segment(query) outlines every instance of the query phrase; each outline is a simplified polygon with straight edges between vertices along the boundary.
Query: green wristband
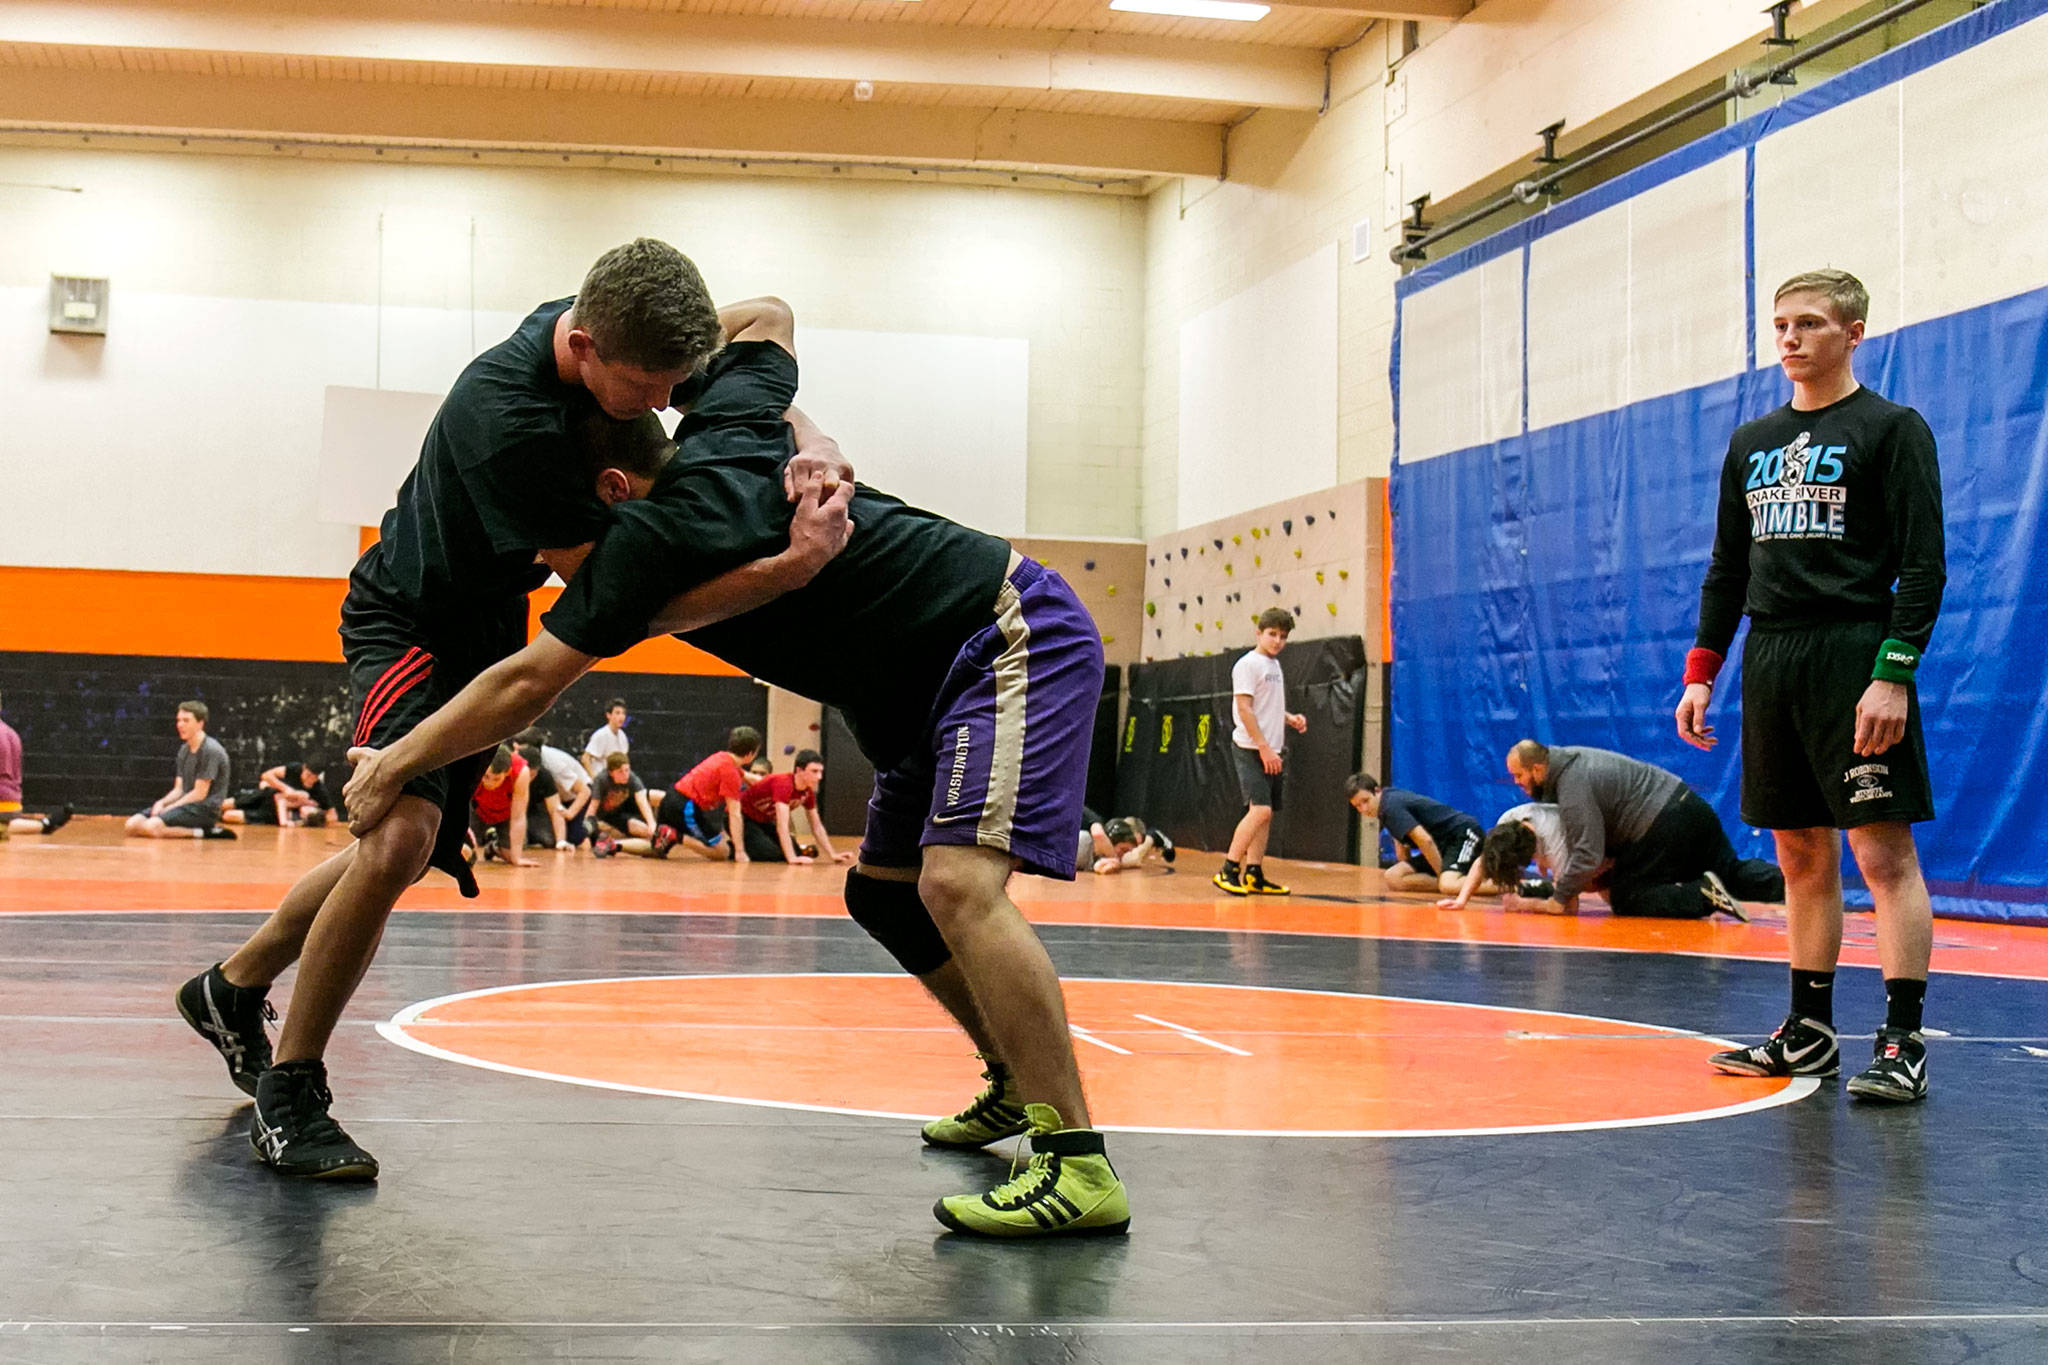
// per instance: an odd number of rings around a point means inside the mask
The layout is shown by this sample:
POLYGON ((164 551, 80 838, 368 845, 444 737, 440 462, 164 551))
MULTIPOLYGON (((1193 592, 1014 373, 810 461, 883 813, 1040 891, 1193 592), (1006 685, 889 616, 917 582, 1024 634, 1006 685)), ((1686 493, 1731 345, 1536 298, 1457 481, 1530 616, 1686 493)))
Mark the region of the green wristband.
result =
POLYGON ((1887 638, 1880 647, 1871 675, 1872 679, 1900 683, 1913 683, 1921 658, 1921 652, 1908 643, 1894 638, 1887 638))

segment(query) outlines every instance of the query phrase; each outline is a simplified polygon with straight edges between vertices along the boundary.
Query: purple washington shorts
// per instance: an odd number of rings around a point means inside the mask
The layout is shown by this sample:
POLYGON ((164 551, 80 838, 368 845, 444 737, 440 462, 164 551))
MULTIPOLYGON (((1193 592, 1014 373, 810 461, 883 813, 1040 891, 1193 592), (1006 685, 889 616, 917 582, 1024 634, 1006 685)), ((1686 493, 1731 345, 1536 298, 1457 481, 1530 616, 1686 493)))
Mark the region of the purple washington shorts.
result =
POLYGON ((1008 573, 994 606, 992 621, 960 649, 930 713, 928 747, 876 776, 860 858, 871 866, 916 867, 924 845, 977 845, 1005 850, 1020 861, 1022 871, 1065 880, 1075 878, 1075 834, 1080 818, 1094 721, 1103 685, 1103 651, 1096 623, 1063 578, 1027 558, 1008 573))

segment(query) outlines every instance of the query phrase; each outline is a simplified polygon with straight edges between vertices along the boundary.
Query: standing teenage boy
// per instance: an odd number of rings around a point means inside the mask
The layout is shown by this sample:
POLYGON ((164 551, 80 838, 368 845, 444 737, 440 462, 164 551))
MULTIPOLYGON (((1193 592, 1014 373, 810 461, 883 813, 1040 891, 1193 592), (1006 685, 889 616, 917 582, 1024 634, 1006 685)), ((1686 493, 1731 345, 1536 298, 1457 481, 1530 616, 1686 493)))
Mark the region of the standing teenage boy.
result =
POLYGON ((1793 386, 1791 403, 1736 430, 1724 464, 1712 561, 1701 588, 1699 627, 1676 717, 1680 738, 1704 750, 1716 742, 1705 720, 1715 678, 1743 615, 1752 621, 1743 679, 1741 812, 1745 823, 1773 830, 1786 884, 1792 1012, 1765 1044, 1714 1055, 1717 1069, 1743 1075, 1834 1075, 1840 1070, 1831 996, 1842 936, 1840 861, 1843 831, 1874 901, 1887 1005, 1872 1064, 1847 1084, 1850 1095, 1875 1101, 1913 1102, 1929 1089, 1922 1015, 1932 944, 1932 913, 1910 826, 1935 815, 1914 677, 1938 614, 1946 576, 1940 481, 1934 437, 1921 416, 1858 385, 1851 363, 1864 334, 1869 299, 1863 284, 1842 271, 1823 270, 1795 276, 1776 291, 1773 321, 1781 367, 1793 386))
POLYGON ((1234 832, 1226 861, 1212 880, 1230 895, 1290 894, 1291 888, 1267 880, 1262 864, 1274 816, 1284 808, 1283 777, 1286 730, 1305 732, 1307 723, 1304 715, 1285 712, 1285 679, 1278 659, 1296 622, 1290 612, 1278 607, 1266 609, 1258 618, 1258 635, 1253 650, 1241 657, 1232 670, 1234 711, 1233 756, 1247 811, 1234 832))

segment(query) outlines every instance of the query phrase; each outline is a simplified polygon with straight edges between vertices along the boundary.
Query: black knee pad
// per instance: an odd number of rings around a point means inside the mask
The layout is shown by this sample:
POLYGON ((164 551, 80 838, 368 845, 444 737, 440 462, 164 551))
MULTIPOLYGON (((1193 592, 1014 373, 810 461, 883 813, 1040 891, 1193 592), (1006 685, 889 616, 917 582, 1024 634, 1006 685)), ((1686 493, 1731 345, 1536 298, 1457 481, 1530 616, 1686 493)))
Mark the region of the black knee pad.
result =
POLYGON ((915 881, 891 881, 862 875, 856 870, 848 870, 843 896, 851 918, 913 975, 922 977, 950 961, 952 955, 919 895, 915 881))

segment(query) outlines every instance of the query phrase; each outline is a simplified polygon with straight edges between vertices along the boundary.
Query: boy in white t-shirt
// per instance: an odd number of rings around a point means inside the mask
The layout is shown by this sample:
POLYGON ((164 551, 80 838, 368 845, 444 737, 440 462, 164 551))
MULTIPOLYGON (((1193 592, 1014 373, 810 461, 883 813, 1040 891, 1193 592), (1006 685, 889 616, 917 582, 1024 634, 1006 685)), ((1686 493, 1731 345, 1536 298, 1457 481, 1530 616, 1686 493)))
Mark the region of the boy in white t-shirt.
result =
POLYGON ((1232 895, 1289 895, 1291 888, 1267 880, 1261 867, 1274 815, 1283 807, 1283 759, 1286 730, 1306 731, 1306 716, 1285 712, 1284 678, 1278 659, 1295 624, 1292 614, 1281 608, 1269 608, 1258 617, 1258 634, 1254 649, 1239 659, 1232 671, 1234 713, 1233 758, 1248 810, 1234 832, 1226 861, 1213 880, 1218 887, 1232 895))
POLYGON ((605 714, 606 724, 596 729, 586 743, 581 759, 584 768, 594 778, 604 770, 606 761, 612 753, 629 753, 630 744, 624 728, 628 720, 626 702, 621 698, 614 698, 607 703, 605 714))

